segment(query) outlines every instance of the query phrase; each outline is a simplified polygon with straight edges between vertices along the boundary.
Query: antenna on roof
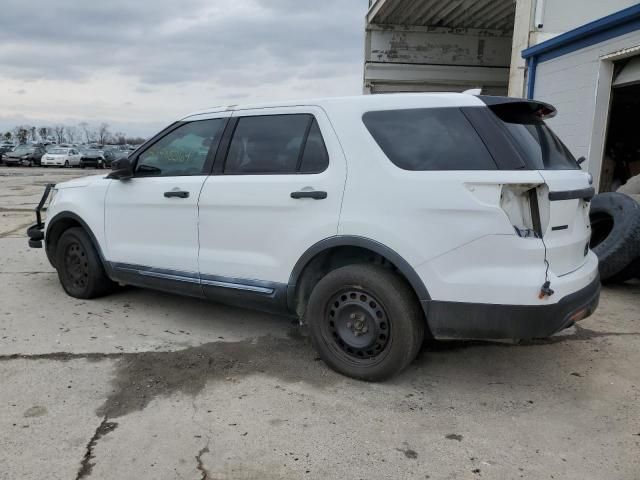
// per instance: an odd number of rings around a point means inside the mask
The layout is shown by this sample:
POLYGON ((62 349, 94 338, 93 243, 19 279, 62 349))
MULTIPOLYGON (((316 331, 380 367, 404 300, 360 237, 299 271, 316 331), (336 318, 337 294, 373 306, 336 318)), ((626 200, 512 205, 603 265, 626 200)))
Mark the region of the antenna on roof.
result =
POLYGON ((463 91, 462 93, 472 95, 481 95, 482 93, 482 88, 473 88, 475 89, 471 89, 463 91))

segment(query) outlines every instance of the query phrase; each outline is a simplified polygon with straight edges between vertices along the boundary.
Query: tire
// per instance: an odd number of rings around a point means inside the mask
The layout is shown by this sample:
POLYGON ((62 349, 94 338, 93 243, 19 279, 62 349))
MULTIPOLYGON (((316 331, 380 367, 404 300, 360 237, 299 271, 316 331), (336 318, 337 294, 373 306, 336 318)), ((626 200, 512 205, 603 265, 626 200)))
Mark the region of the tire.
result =
POLYGON ((640 255, 640 205, 627 195, 614 192, 608 192, 594 196, 591 204, 590 215, 592 233, 590 247, 598 257, 600 277, 605 282, 619 273, 640 255))
POLYGON ((69 165, 69 161, 67 160, 65 160, 65 162, 63 166, 63 168, 67 168, 71 165, 69 165))
POLYGON ((86 166, 84 162, 80 162, 79 166, 80 166, 81 169, 85 169, 86 166))
POLYGON ((342 267, 330 272, 318 282, 312 292, 306 309, 305 318, 313 345, 326 364, 335 371, 353 378, 369 381, 379 381, 390 378, 405 369, 416 357, 424 338, 425 322, 421 308, 411 288, 401 277, 389 270, 375 265, 362 264, 342 267))
POLYGON ((618 273, 608 278, 604 283, 608 284, 623 283, 634 278, 640 278, 640 257, 638 257, 629 264, 618 273))
POLYGON ((58 275, 61 284, 66 293, 72 297, 84 299, 96 298, 111 292, 115 285, 107 276, 98 254, 90 238, 81 227, 73 227, 63 232, 57 243, 55 255, 58 275))

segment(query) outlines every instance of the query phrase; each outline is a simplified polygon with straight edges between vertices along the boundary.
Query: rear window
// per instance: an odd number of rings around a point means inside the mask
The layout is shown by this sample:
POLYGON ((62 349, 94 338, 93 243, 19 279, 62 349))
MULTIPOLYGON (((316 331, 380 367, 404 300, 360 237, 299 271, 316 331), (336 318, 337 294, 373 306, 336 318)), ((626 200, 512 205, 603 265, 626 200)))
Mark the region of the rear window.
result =
POLYGON ((453 170, 496 170, 496 165, 474 128, 458 108, 430 108, 378 111, 367 112, 363 116, 363 121, 367 129, 391 162, 402 169, 414 171, 453 170))
POLYGON ((580 168, 571 152, 545 123, 542 119, 532 112, 512 104, 506 104, 489 107, 507 129, 516 147, 523 158, 527 169, 540 170, 575 170, 580 168))

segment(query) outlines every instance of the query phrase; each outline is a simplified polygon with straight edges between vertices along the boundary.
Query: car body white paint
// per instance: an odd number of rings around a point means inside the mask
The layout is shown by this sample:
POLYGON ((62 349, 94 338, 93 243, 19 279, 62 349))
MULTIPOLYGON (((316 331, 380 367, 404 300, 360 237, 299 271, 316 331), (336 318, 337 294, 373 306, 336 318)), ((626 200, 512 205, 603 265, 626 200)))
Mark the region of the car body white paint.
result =
POLYGON ((366 111, 411 108, 486 106, 476 96, 461 94, 393 94, 288 102, 242 107, 217 107, 182 118, 183 122, 224 116, 263 115, 287 112, 313 113, 318 121, 330 158, 330 168, 318 175, 222 175, 111 180, 104 175, 60 184, 55 201, 49 208, 48 218, 67 210, 83 218, 93 232, 106 260, 210 275, 287 283, 296 262, 308 248, 320 241, 339 235, 356 236, 374 240, 396 252, 415 270, 434 300, 515 305, 541 305, 554 303, 590 284, 597 276, 597 260, 593 252, 583 253, 589 238, 588 203, 581 200, 550 202, 543 196, 547 190, 588 188, 588 176, 580 171, 406 171, 392 164, 361 122, 366 111), (542 185, 540 210, 546 246, 540 238, 522 238, 516 235, 512 224, 501 204, 502 189, 522 185, 542 185), (330 193, 325 201, 290 199, 289 192, 307 188, 323 189, 330 193), (162 192, 173 188, 188 189, 192 194, 187 201, 162 198, 162 192), (547 275, 556 294, 541 299, 538 295, 547 275), (550 230, 557 222, 569 225, 565 231, 550 230), (550 266, 547 273, 545 247, 550 266))

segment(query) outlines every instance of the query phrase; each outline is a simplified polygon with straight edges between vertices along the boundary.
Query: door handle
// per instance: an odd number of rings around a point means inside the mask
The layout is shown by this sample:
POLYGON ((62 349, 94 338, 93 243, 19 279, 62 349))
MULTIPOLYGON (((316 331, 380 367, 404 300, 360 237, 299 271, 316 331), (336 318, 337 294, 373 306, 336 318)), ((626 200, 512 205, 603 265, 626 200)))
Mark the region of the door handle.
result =
POLYGON ((296 199, 309 198, 317 200, 323 199, 327 198, 327 191, 318 191, 312 190, 310 191, 297 191, 290 194, 291 198, 296 199))
POLYGON ((169 198, 174 198, 172 197, 179 198, 188 198, 190 194, 188 191, 185 191, 174 190, 170 191, 164 192, 164 197, 169 198))

